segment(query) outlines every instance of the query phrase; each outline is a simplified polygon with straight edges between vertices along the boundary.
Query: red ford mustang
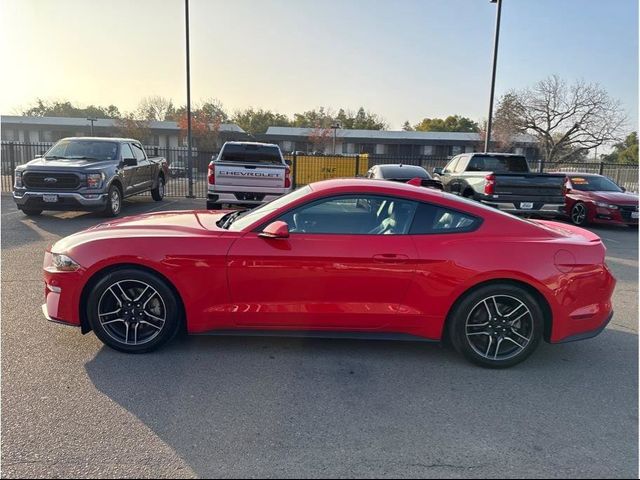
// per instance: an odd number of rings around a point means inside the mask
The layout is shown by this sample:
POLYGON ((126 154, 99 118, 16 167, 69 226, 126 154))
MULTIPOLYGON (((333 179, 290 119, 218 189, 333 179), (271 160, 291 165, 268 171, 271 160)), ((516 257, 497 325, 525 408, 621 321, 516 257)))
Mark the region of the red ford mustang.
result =
POLYGON ((565 186, 567 190, 565 210, 574 225, 585 226, 591 223, 601 223, 637 226, 639 217, 638 196, 627 192, 605 176, 595 174, 579 173, 568 173, 565 186))
POLYGON ((616 282, 605 264, 605 248, 598 236, 580 228, 547 221, 527 221, 449 194, 410 185, 370 180, 329 180, 309 185, 249 212, 189 211, 165 212, 136 216, 102 224, 58 241, 44 258, 46 304, 42 308, 48 319, 81 327, 83 334, 92 330, 107 345, 125 352, 146 352, 168 342, 183 326, 191 334, 246 335, 290 335, 330 337, 441 340, 448 339, 466 358, 483 366, 505 367, 517 364, 533 352, 543 338, 553 344, 592 337, 602 331, 612 316, 611 296, 616 282))

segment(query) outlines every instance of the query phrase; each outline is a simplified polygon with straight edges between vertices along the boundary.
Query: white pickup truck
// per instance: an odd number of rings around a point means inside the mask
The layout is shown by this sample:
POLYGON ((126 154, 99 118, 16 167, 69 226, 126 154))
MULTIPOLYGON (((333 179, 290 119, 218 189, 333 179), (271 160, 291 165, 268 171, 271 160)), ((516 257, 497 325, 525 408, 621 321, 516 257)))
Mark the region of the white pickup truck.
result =
POLYGON ((253 205, 265 203, 291 191, 291 186, 290 168, 285 162, 279 147, 273 144, 250 142, 225 142, 217 158, 210 163, 208 169, 208 186, 207 209, 220 209, 223 204, 246 204, 253 205))

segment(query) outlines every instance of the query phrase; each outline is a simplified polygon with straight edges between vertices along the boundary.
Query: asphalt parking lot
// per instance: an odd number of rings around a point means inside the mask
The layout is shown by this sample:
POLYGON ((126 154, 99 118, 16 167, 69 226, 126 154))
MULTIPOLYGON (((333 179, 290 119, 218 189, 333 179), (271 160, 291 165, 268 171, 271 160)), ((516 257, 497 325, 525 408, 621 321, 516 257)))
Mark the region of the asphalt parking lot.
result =
MULTIPOLYGON (((191 337, 180 339, 161 351, 141 356, 126 356, 103 347, 93 334, 82 336, 76 329, 48 323, 42 318, 43 285, 41 275, 43 249, 58 238, 105 220, 92 213, 45 213, 41 218, 27 218, 17 211, 10 197, 2 194, 2 325, 2 477, 423 477, 595 477, 638 477, 638 229, 605 227, 593 229, 607 244, 607 261, 618 280, 614 301, 616 314, 610 326, 596 339, 562 345, 543 345, 527 362, 506 371, 485 370, 468 364, 454 352, 437 345, 390 342, 245 338, 191 337)), ((162 209, 204 208, 204 200, 167 199, 162 204, 143 197, 125 202, 123 215, 162 209)))

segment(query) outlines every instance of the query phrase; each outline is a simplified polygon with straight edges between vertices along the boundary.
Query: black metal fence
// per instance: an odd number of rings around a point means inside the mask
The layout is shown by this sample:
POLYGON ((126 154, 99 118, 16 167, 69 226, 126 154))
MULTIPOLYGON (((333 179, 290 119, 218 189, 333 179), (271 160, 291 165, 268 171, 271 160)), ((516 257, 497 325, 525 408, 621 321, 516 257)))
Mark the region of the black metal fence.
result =
MULTIPOLYGON (((364 176, 373 165, 398 163, 423 166, 431 174, 434 168, 445 166, 451 157, 378 155, 372 154, 334 156, 320 155, 285 155, 286 162, 290 165, 293 185, 297 187, 324 179, 345 177, 364 176)), ((207 170, 209 162, 216 156, 218 152, 194 150, 192 157, 191 168, 188 168, 188 157, 186 147, 167 148, 151 146, 145 146, 148 156, 161 156, 167 160, 169 167, 169 176, 166 186, 166 195, 176 197, 190 197, 205 198, 207 193, 207 170)), ((599 162, 567 163, 543 163, 530 161, 530 168, 535 171, 550 172, 574 172, 599 173, 608 176, 621 186, 632 192, 638 192, 638 165, 629 165, 611 164, 599 162)), ((14 173, 15 167, 31 160, 37 155, 44 153, 52 144, 48 143, 26 143, 2 142, 0 155, 1 173, 0 187, 3 192, 11 191, 14 181, 14 173)))

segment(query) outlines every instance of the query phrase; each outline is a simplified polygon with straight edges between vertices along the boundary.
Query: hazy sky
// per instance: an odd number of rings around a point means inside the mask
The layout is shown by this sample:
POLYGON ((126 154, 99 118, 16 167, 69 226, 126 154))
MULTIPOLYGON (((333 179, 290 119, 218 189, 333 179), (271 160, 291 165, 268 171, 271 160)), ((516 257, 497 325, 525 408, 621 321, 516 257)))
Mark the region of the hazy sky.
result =
MULTIPOLYGON (((486 117, 495 13, 495 5, 482 0, 191 0, 192 100, 215 96, 230 110, 252 106, 272 109, 287 114, 321 106, 356 109, 361 105, 383 116, 392 128, 399 128, 406 119, 414 123, 426 116, 465 115, 477 120, 486 117)), ((36 97, 72 100, 81 105, 114 103, 122 110, 132 110, 144 95, 160 95, 172 98, 176 104, 186 103, 183 0, 1 0, 0 54, 2 61, 0 112, 10 114, 30 104, 36 97)), ((623 103, 631 119, 629 128, 638 128, 638 0, 504 0, 497 82, 497 95, 511 88, 520 88, 552 74, 599 83, 623 103)))

